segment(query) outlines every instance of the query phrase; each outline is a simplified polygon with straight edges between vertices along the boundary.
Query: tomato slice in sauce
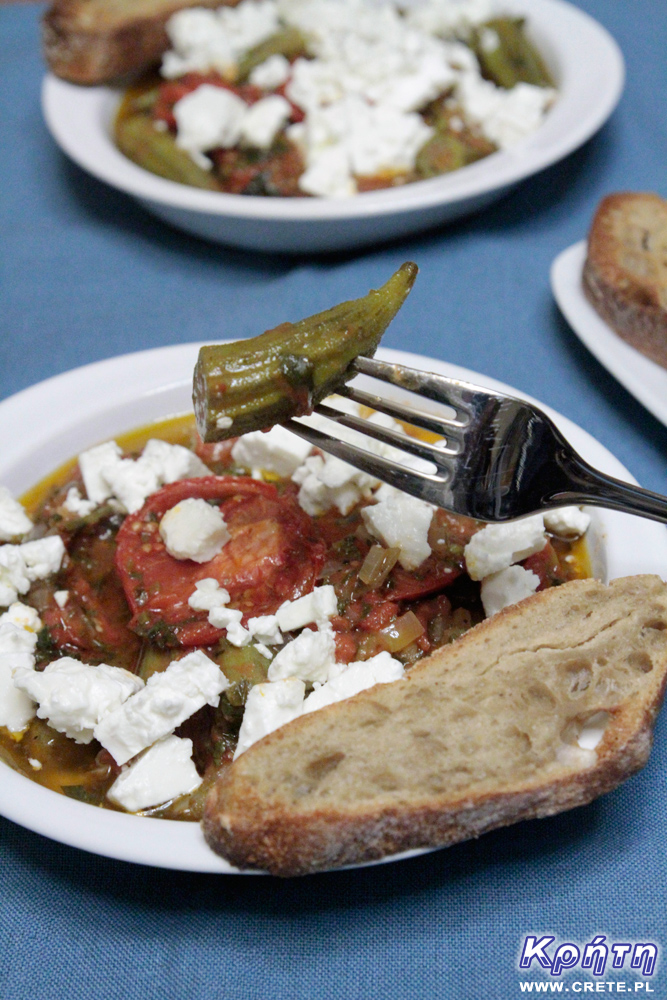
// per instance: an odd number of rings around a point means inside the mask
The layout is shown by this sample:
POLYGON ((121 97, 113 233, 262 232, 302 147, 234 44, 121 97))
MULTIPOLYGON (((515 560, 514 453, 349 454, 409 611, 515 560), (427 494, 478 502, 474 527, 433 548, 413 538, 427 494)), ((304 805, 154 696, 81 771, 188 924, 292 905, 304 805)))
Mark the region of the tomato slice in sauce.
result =
POLYGON ((188 603, 197 581, 212 577, 230 593, 230 607, 240 609, 248 616, 273 613, 285 600, 294 599, 312 590, 325 560, 325 546, 313 521, 299 506, 292 492, 279 493, 273 485, 244 477, 211 476, 180 481, 166 486, 148 498, 141 510, 127 517, 117 535, 116 564, 133 616, 129 627, 160 644, 190 646, 211 644, 220 637, 220 631, 209 624, 206 613, 193 610, 188 603), (218 506, 230 532, 230 539, 216 556, 206 563, 175 559, 167 552, 158 530, 161 517, 177 503, 187 498, 201 498, 218 506))

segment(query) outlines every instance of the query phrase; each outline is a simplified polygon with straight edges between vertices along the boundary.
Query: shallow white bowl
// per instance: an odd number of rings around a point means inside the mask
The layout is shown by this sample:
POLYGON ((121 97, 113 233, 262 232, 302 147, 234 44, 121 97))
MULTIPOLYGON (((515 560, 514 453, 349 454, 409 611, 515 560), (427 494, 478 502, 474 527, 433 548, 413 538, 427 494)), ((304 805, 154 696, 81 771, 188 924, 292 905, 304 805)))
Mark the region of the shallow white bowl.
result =
MULTIPOLYGON (((18 496, 67 459, 95 443, 157 419, 191 411, 192 373, 200 344, 188 344, 129 354, 73 370, 22 391, 0 403, 0 482, 18 496)), ((24 827, 66 844, 108 857, 165 868, 233 874, 237 871, 207 847, 198 824, 152 819, 95 808, 42 787, 0 762, 0 813, 24 827)), ((663 573, 667 562, 667 532, 661 524, 597 509, 588 535, 595 574, 604 580, 635 573, 663 573)), ((560 429, 587 461, 610 475, 632 482, 630 474, 604 447, 570 421, 545 407, 560 429)), ((387 361, 425 369, 518 395, 516 391, 490 378, 450 364, 401 351, 381 350, 377 356, 387 361)), ((411 851, 386 860, 396 860, 419 852, 411 851)))
POLYGON ((135 165, 118 151, 109 135, 120 93, 108 87, 88 88, 73 85, 49 75, 43 85, 43 111, 51 133, 64 152, 91 174, 138 199, 146 208, 173 225, 201 237, 254 250, 287 252, 326 251, 352 248, 402 236, 469 214, 494 201, 523 179, 551 165, 582 145, 607 120, 621 95, 624 79, 624 60, 614 40, 596 21, 564 0, 507 0, 502 9, 526 16, 529 32, 550 66, 559 88, 559 99, 537 132, 510 150, 496 153, 477 163, 441 177, 387 190, 372 192, 346 199, 275 199, 204 191, 162 179, 135 165))

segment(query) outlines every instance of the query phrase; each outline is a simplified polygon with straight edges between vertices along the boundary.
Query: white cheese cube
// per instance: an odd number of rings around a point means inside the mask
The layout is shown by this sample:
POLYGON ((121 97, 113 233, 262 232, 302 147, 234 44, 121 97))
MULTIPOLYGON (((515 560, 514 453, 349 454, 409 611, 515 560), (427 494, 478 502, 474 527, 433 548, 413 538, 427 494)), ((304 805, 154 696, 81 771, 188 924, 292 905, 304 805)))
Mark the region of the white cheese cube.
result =
POLYGON ((195 590, 188 600, 188 604, 195 610, 203 610, 210 611, 214 608, 222 607, 229 603, 230 599, 230 595, 228 591, 220 586, 218 582, 215 578, 206 578, 195 582, 195 590))
POLYGON ((43 579, 57 572, 60 568, 65 552, 65 547, 61 537, 57 534, 24 543, 20 547, 20 552, 26 566, 26 574, 31 582, 43 579))
POLYGON ((538 552, 543 549, 547 541, 544 529, 544 521, 541 513, 523 519, 507 523, 487 525, 473 536, 465 548, 464 553, 468 573, 473 580, 480 580, 538 552))
POLYGON ((280 606, 276 613, 277 623, 282 631, 293 631, 309 624, 325 622, 339 612, 334 586, 328 585, 314 588, 310 593, 309 593, 293 601, 287 601, 280 606))
POLYGON ((316 688, 304 701, 303 713, 311 712, 353 696, 361 691, 381 683, 390 683, 404 676, 404 665, 385 651, 365 661, 356 661, 349 664, 337 675, 321 686, 316 688))
MULTIPOLYGON (((15 676, 23 676, 22 671, 16 672, 16 656, 0 653, 0 726, 4 726, 12 733, 20 733, 25 729, 35 714, 35 703, 27 694, 15 685, 15 676)), ((25 665, 25 672, 30 670, 30 660, 34 665, 34 659, 27 654, 28 659, 25 665)))
POLYGON ((122 451, 115 441, 109 441, 85 451, 79 455, 78 461, 88 499, 96 505, 111 497, 112 492, 105 474, 119 465, 121 461, 122 451))
POLYGON ((400 549, 399 563, 406 569, 414 570, 425 561, 431 553, 428 536, 433 514, 433 509, 430 504, 410 496, 397 492, 385 499, 381 500, 376 504, 362 509, 362 517, 369 532, 382 541, 387 547, 400 549))
POLYGON ((142 465, 151 467, 155 472, 159 481, 160 485, 168 484, 188 478, 198 478, 211 475, 210 470, 193 451, 183 446, 169 443, 159 439, 149 439, 137 463, 142 465))
POLYGON ((234 462, 256 476, 264 472, 274 473, 280 476, 291 476, 311 452, 311 444, 279 425, 275 425, 266 432, 261 431, 253 432, 240 436, 232 447, 231 454, 234 462))
POLYGON ((107 798, 129 812, 137 812, 166 802, 195 790, 203 782, 192 760, 193 740, 172 735, 158 741, 141 755, 135 762, 122 771, 107 793, 107 798))
POLYGON ((200 498, 189 498, 181 501, 165 513, 160 522, 159 531, 168 553, 176 559, 189 559, 199 563, 207 562, 220 552, 231 536, 220 510, 200 498))
POLYGON ((304 700, 305 683, 294 676, 276 682, 255 685, 248 694, 237 746, 234 755, 234 760, 251 745, 268 734, 298 717, 301 713, 304 700))
POLYGON ((291 677, 297 677, 304 681, 317 681, 322 683, 326 681, 335 662, 336 651, 334 634, 330 626, 317 631, 305 630, 297 637, 279 650, 268 669, 268 679, 272 682, 291 677))
POLYGON ((240 610, 223 607, 213 607, 209 613, 208 618, 209 623, 217 628, 226 629, 227 633, 227 638, 230 643, 238 647, 242 647, 250 643, 251 633, 240 625, 243 615, 240 610))
POLYGON ((174 103, 173 112, 177 125, 176 144, 190 154, 191 158, 204 169, 211 169, 211 161, 203 154, 207 151, 218 147, 231 148, 237 144, 241 136, 242 124, 248 106, 240 97, 228 90, 207 84, 202 84, 195 90, 174 103))
POLYGON ((21 504, 12 497, 10 492, 5 486, 0 486, 0 541, 9 541, 25 534, 32 528, 32 522, 25 511, 21 504))
POLYGON ((545 526, 547 530, 557 537, 568 539, 575 539, 584 535, 590 524, 590 516, 575 505, 545 512, 543 516, 545 526))
POLYGON ((69 599, 69 590, 59 590, 54 592, 54 600, 58 607, 62 609, 65 607, 69 599))
MULTIPOLYGON (((11 624, 24 631, 29 638, 32 650, 36 642, 36 634, 42 627, 42 623, 37 612, 33 607, 17 602, 11 605, 8 610, 0 616, 0 634, 2 631, 2 626, 6 624, 11 624)), ((2 651, 2 646, 0 641, 0 651, 2 651)))
POLYGON ((278 645, 283 643, 283 639, 276 615, 264 615, 251 618, 248 621, 248 630, 251 636, 257 639, 261 644, 278 645))
POLYGON ((217 665, 199 649, 174 662, 163 672, 153 674, 144 687, 112 712, 104 716, 95 728, 95 737, 112 755, 118 764, 124 764, 142 750, 172 732, 205 704, 218 705, 221 692, 229 686, 229 682, 217 665))
POLYGON ((268 149, 272 144, 277 134, 289 118, 292 112, 290 103, 279 95, 275 94, 261 99, 248 108, 242 121, 241 128, 241 141, 252 147, 260 149, 268 149))
POLYGON ((512 565, 483 579, 481 586, 481 597, 486 616, 490 617, 506 607, 524 599, 536 591, 540 581, 536 574, 518 565, 512 565))
POLYGON ((143 464, 140 460, 122 459, 117 465, 105 471, 104 476, 109 485, 110 494, 120 502, 128 513, 134 513, 141 509, 147 497, 156 492, 162 484, 156 470, 150 464, 143 464))
POLYGON ((104 664, 90 666, 69 657, 64 657, 51 663, 41 672, 31 671, 16 677, 16 685, 38 704, 37 716, 47 720, 51 727, 71 738, 78 743, 86 744, 92 741, 94 728, 100 720, 115 710, 132 695, 143 687, 142 680, 125 670, 104 664))
POLYGON ((253 85, 266 90, 272 90, 282 85, 289 77, 291 71, 289 62, 284 55, 278 54, 274 54, 253 69, 249 75, 249 82, 253 85))
POLYGON ((16 601, 18 594, 25 594, 29 589, 30 583, 24 559, 21 554, 21 546, 7 544, 0 546, 0 607, 6 607, 16 601))

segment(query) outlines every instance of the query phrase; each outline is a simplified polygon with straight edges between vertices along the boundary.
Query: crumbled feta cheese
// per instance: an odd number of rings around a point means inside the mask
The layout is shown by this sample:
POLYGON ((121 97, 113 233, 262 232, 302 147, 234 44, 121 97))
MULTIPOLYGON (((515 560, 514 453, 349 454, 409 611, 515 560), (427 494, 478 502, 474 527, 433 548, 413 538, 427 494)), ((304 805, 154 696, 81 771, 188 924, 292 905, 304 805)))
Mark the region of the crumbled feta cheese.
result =
POLYGON ((64 657, 47 665, 43 672, 30 671, 15 678, 16 685, 38 704, 37 714, 39 718, 46 719, 51 727, 71 738, 78 743, 86 744, 92 741, 94 728, 100 720, 113 711, 132 695, 143 687, 143 681, 126 670, 104 664, 90 666, 69 657, 64 657))
POLYGON ((261 644, 278 645, 283 643, 283 638, 278 623, 277 615, 264 615, 262 616, 253 617, 248 620, 248 630, 252 638, 256 638, 261 644))
POLYGON ((268 90, 272 90, 280 86, 287 81, 290 75, 291 68, 289 62, 285 56, 281 54, 274 54, 253 69, 249 75, 249 83, 260 88, 268 90))
POLYGON ((309 593, 293 601, 285 601, 276 612, 277 623, 283 631, 292 631, 314 623, 323 623, 338 613, 338 606, 335 591, 333 585, 326 585, 315 588, 309 593))
POLYGON ((243 614, 240 610, 228 608, 228 607, 219 606, 211 609, 208 616, 209 623, 215 627, 221 629, 226 629, 228 641, 233 645, 240 647, 247 645, 250 641, 251 637, 250 632, 241 626, 241 622, 243 614))
POLYGON ((474 580, 480 580, 489 575, 497 572, 542 550, 547 541, 545 533, 543 516, 539 514, 509 523, 488 524, 473 536, 464 549, 464 555, 469 576, 474 580))
POLYGON ((220 552, 231 536, 220 510, 200 498, 188 498, 181 501, 167 511, 160 521, 159 532, 168 553, 175 558, 181 560, 187 559, 200 563, 208 562, 220 552))
POLYGON ((283 647, 275 656, 268 670, 268 679, 272 682, 291 677, 297 677, 304 681, 316 681, 322 683, 328 679, 331 668, 334 666, 336 653, 334 632, 330 627, 324 627, 316 631, 306 629, 297 637, 283 647))
POLYGON ((35 715, 35 705, 33 700, 16 686, 14 669, 5 654, 0 654, 0 727, 5 727, 12 733, 21 733, 28 725, 35 715))
POLYGON ((18 733, 23 731, 35 714, 35 705, 33 700, 16 686, 16 680, 25 674, 34 672, 34 652, 37 640, 37 634, 42 624, 36 611, 32 607, 16 602, 0 618, 0 726, 5 726, 11 733, 18 733))
POLYGON ((3 625, 10 624, 14 625, 18 628, 24 630, 30 638, 33 648, 36 641, 36 634, 42 627, 42 622, 36 610, 31 606, 16 602, 11 605, 6 612, 0 615, 0 630, 3 625))
POLYGON ((353 696, 361 691, 381 683, 389 683, 399 679, 404 675, 404 665, 386 652, 382 652, 366 661, 356 661, 349 664, 327 682, 317 688, 304 700, 303 713, 311 712, 353 696))
POLYGON ((507 606, 514 604, 533 594, 538 588, 540 580, 536 574, 518 565, 513 565, 487 576, 482 580, 481 589, 481 598, 486 616, 491 617, 507 606))
POLYGON ((215 422, 217 428, 221 430, 225 430, 231 428, 233 423, 233 419, 229 416, 222 414, 217 417, 215 422))
POLYGON ((141 755, 133 764, 123 770, 107 793, 107 798, 129 812, 138 812, 194 791, 203 782, 192 760, 193 740, 172 735, 158 741, 141 755))
POLYGON ((44 578, 59 570, 65 551, 64 545, 60 536, 54 535, 18 545, 7 544, 0 546, 0 607, 12 604, 19 594, 26 594, 31 583, 44 578))
POLYGON ((433 509, 431 505, 417 498, 395 491, 386 499, 382 499, 374 505, 363 508, 361 512, 364 523, 371 534, 382 541, 387 547, 400 549, 399 563, 408 570, 416 569, 431 553, 428 535, 433 515, 433 509))
POLYGON ((59 608, 63 609, 66 605, 69 599, 69 590, 59 590, 53 593, 54 599, 59 608))
POLYGON ((195 590, 188 600, 189 606, 196 610, 201 610, 210 611, 214 608, 219 608, 229 603, 230 599, 230 595, 228 591, 220 586, 217 580, 213 578, 206 578, 195 582, 195 590))
POLYGON ((167 31, 174 50, 164 55, 161 72, 164 77, 173 78, 192 71, 205 72, 210 69, 218 70, 222 75, 231 78, 235 77, 237 60, 246 52, 279 30, 278 10, 275 0, 247 0, 235 7, 223 6, 214 11, 199 8, 181 10, 171 17, 167 25, 167 31))
POLYGON ((545 512, 543 517, 545 526, 547 530, 558 537, 569 539, 575 539, 585 534, 590 524, 590 516, 575 505, 545 512))
POLYGON ((35 758, 28 758, 28 761, 32 768, 36 770, 41 770, 43 766, 41 762, 35 758))
POLYGON ((271 659, 273 655, 272 651, 263 643, 259 642, 253 644, 253 648, 259 652, 263 656, 268 659, 271 659))
POLYGON ((69 489, 65 500, 62 505, 64 509, 80 517, 86 517, 95 509, 96 505, 92 500, 87 500, 83 499, 79 490, 75 485, 69 489))
POLYGON ((237 465, 252 472, 255 478, 263 472, 274 473, 283 477, 291 476, 311 451, 311 444, 279 425, 274 425, 268 432, 251 432, 240 436, 231 449, 232 458, 237 465))
POLYGON ((484 135, 501 149, 509 148, 537 129, 555 98, 555 90, 520 82, 508 90, 495 86, 492 82, 484 79, 477 73, 465 73, 460 78, 456 91, 468 119, 479 126, 484 135))
POLYGON ((295 676, 269 683, 255 685, 248 694, 237 746, 234 755, 234 760, 255 742, 301 715, 304 699, 306 684, 295 676))
POLYGON ((0 541, 10 541, 27 533, 32 527, 32 522, 19 502, 12 497, 10 492, 5 486, 0 486, 0 541))
POLYGON ((172 732, 205 704, 217 706, 222 692, 229 686, 229 682, 217 665, 198 649, 179 660, 173 661, 164 672, 152 674, 145 687, 103 718, 96 727, 94 735, 121 766, 142 750, 172 732))
POLYGON ((240 140, 249 146, 260 149, 267 149, 272 145, 277 134, 291 116, 292 110, 291 106, 287 100, 279 95, 269 95, 255 103, 247 109, 241 123, 240 140))
POLYGON ((45 578, 57 572, 60 568, 66 550, 62 538, 58 535, 44 537, 36 540, 24 543, 20 547, 20 552, 26 566, 26 574, 31 582, 45 578))
POLYGON ((238 143, 242 133, 242 123, 248 106, 240 97, 228 90, 207 84, 203 84, 174 104, 173 112, 177 125, 176 144, 187 152, 200 167, 211 170, 212 162, 203 154, 208 150, 219 147, 232 148, 238 143))
POLYGON ((79 455, 78 462, 88 499, 95 504, 99 504, 109 498, 112 494, 106 474, 120 463, 122 459, 122 450, 115 441, 109 441, 85 451, 79 455))
POLYGON ((112 498, 118 500, 127 512, 133 513, 140 509, 148 496, 155 492, 162 486, 181 479, 210 475, 210 471, 195 454, 183 446, 170 444, 158 439, 151 439, 147 443, 141 456, 135 460, 122 458, 122 451, 115 441, 106 442, 79 455, 79 465, 89 499, 96 504, 112 498))

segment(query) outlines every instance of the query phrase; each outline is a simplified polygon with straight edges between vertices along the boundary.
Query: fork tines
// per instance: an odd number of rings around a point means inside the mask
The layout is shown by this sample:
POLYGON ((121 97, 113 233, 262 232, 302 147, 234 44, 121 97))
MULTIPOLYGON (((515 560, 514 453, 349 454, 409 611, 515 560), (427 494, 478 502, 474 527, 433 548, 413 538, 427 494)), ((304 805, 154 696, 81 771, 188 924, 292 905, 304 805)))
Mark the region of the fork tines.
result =
POLYGON ((451 476, 453 459, 460 454, 461 446, 460 434, 468 424, 468 414, 463 401, 457 394, 457 383, 439 376, 366 358, 358 358, 353 367, 360 374, 373 377, 437 402, 447 408, 441 415, 408 405, 399 400, 390 400, 351 386, 341 387, 337 392, 355 402, 397 420, 440 436, 440 440, 432 442, 411 436, 399 430, 344 412, 326 404, 315 406, 315 412, 339 425, 391 446, 393 452, 380 454, 369 441, 367 451, 362 440, 358 443, 334 437, 320 428, 298 419, 288 421, 285 426, 314 445, 371 475, 419 498, 435 502, 442 497, 442 488, 451 476))

